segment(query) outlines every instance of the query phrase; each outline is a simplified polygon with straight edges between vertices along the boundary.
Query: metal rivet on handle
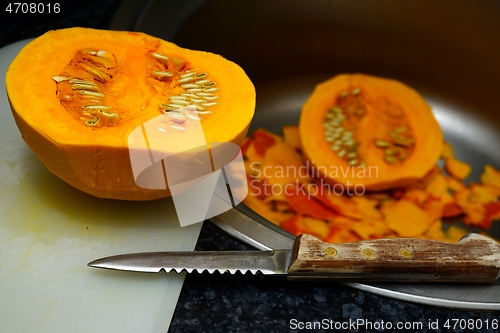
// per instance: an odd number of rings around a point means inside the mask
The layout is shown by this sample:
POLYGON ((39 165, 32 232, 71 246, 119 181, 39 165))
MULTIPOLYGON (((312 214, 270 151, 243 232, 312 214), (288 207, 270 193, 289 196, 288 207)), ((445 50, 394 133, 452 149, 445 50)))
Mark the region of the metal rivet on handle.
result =
POLYGON ((399 253, 401 256, 402 257, 406 259, 410 258, 412 255, 413 254, 411 250, 407 249, 401 249, 399 253))
POLYGON ((374 257, 375 255, 375 253, 373 249, 369 248, 364 248, 366 249, 363 249, 362 253, 365 257, 370 258, 374 257))
POLYGON ((325 249, 325 253, 329 256, 333 256, 332 257, 337 255, 338 253, 338 252, 335 248, 331 247, 329 247, 325 249))

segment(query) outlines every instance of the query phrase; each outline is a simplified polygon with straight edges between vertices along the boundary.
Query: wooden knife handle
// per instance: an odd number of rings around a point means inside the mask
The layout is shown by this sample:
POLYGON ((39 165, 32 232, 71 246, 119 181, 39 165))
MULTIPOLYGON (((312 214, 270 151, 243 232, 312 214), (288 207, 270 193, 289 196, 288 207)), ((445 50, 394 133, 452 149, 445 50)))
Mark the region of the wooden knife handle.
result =
POLYGON ((500 277, 500 245, 492 239, 476 234, 469 234, 465 236, 457 243, 447 243, 429 240, 401 238, 374 240, 335 244, 326 243, 310 235, 304 234, 296 239, 290 267, 288 271, 288 278, 293 280, 316 279, 321 279, 345 281, 394 281, 417 282, 456 282, 479 283, 491 282, 500 277))

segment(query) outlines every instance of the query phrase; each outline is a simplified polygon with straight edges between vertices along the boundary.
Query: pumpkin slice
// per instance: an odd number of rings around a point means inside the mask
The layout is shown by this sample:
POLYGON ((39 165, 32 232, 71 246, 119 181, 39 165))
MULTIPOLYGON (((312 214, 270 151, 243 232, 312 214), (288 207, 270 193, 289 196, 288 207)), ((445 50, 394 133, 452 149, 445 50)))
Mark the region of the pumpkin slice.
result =
MULTIPOLYGON (((255 108, 255 90, 252 83, 240 67, 218 55, 185 49, 147 34, 77 28, 70 28, 48 32, 27 45, 12 62, 6 75, 6 87, 15 121, 25 141, 50 171, 74 187, 97 197, 133 200, 146 200, 169 196, 170 190, 165 178, 162 184, 144 185, 149 179, 139 182, 131 159, 135 156, 140 169, 153 166, 155 177, 162 178, 165 172, 163 150, 174 152, 182 144, 193 148, 217 142, 241 144, 245 137, 255 108), (202 128, 202 136, 193 135, 194 128, 202 128)), ((195 150, 184 157, 193 164, 202 153, 195 150)), ((199 163, 210 166, 206 159, 199 163)), ((190 170, 177 170, 186 173, 190 170)))
POLYGON ((303 107, 299 124, 302 147, 306 156, 312 163, 322 178, 331 183, 340 183, 348 186, 363 185, 367 191, 387 189, 408 184, 423 177, 435 164, 441 154, 443 138, 442 132, 428 104, 416 91, 399 82, 356 73, 355 75, 340 75, 318 85, 303 107), (359 168, 363 168, 365 172, 360 172, 359 168))

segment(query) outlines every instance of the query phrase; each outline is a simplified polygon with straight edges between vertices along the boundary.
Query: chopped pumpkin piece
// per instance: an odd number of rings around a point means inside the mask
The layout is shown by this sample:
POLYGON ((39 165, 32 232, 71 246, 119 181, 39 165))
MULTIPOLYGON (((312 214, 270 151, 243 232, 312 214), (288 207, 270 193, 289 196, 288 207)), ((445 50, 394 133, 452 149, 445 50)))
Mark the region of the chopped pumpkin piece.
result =
POLYGON ((449 189, 455 192, 458 191, 460 191, 466 188, 466 184, 465 186, 463 183, 456 179, 452 177, 444 176, 444 178, 448 188, 449 189))
POLYGON ((441 241, 446 241, 446 235, 443 231, 442 221, 439 219, 433 222, 429 227, 424 234, 424 237, 429 239, 441 241))
POLYGON ((284 126, 283 129, 283 134, 285 143, 289 145, 291 147, 296 150, 302 150, 301 140, 300 137, 299 130, 298 126, 284 126))
POLYGON ((471 167, 470 165, 458 160, 454 158, 448 158, 446 159, 445 160, 445 168, 448 173, 454 177, 461 180, 465 179, 469 175, 471 171, 471 167))
POLYGON ((461 238, 469 233, 466 229, 457 226, 451 225, 446 231, 445 233, 446 237, 450 243, 451 242, 455 243, 459 241, 460 241, 461 238))
POLYGON ((356 219, 362 219, 363 215, 354 202, 348 197, 344 195, 340 195, 328 190, 320 190, 315 193, 315 198, 317 199, 327 207, 343 216, 350 217, 356 219))
POLYGON ((280 185, 282 190, 286 185, 291 183, 296 184, 309 182, 310 179, 306 168, 300 155, 292 148, 281 141, 266 149, 265 156, 260 165, 261 175, 263 177, 268 181, 271 186, 280 185))
POLYGON ((443 144, 441 153, 441 157, 445 159, 448 158, 454 158, 453 148, 451 144, 445 141, 443 141, 443 144))
POLYGON ((387 227, 387 225, 383 219, 378 220, 376 219, 372 219, 368 220, 364 220, 352 224, 352 230, 363 239, 370 239, 383 238, 389 235, 393 234, 392 230, 387 227))
POLYGON ((420 235, 427 229, 432 221, 424 211, 416 205, 408 201, 401 200, 382 204, 381 210, 385 218, 388 227, 402 237, 412 237, 420 235))
POLYGON ((489 165, 485 165, 484 170, 484 171, 481 175, 481 182, 484 184, 490 185, 496 187, 496 188, 500 188, 500 171, 496 170, 496 169, 489 165))
POLYGON ((309 195, 307 195, 301 191, 298 187, 293 190, 288 190, 286 194, 288 201, 293 210, 302 215, 308 216, 320 219, 328 219, 334 217, 336 214, 317 200, 309 195))

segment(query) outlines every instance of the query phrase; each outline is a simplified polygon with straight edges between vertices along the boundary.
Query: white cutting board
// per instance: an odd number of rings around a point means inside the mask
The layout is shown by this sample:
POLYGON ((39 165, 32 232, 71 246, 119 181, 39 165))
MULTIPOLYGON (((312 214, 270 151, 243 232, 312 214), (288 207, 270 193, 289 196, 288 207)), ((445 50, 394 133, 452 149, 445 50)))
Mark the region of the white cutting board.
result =
POLYGON ((104 256, 130 252, 174 250, 193 250, 201 228, 201 223, 181 228, 171 200, 165 199, 149 202, 130 202, 98 199, 76 190, 51 174, 40 162, 23 141, 12 117, 5 92, 5 74, 9 64, 27 41, 22 41, 0 49, 0 168, 0 333, 30 332, 45 333, 101 333, 126 332, 157 333, 167 331, 184 279, 184 274, 155 274, 122 272, 102 270, 86 267, 88 262, 104 256))

